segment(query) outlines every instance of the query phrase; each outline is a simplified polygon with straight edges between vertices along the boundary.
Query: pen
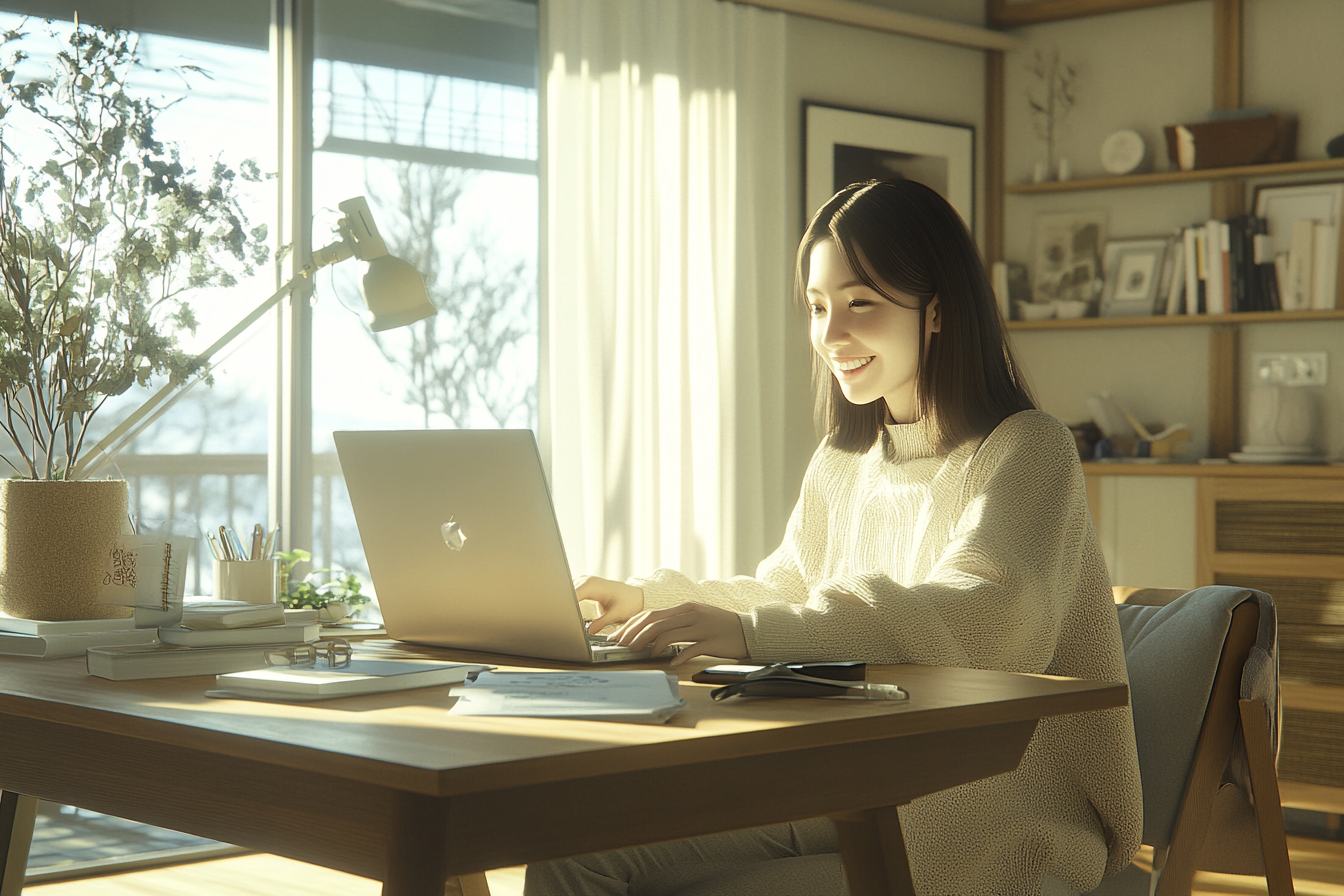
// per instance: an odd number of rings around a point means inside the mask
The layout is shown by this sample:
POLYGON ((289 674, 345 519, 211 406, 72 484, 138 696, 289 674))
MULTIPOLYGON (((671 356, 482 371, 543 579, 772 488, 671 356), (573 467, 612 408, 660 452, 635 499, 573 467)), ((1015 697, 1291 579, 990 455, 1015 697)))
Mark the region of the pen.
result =
POLYGON ((278 534, 281 526, 277 525, 271 531, 268 535, 265 542, 263 553, 264 559, 270 559, 274 557, 278 539, 278 534))
POLYGON ((233 560, 237 559, 233 553, 233 547, 228 536, 228 531, 226 527, 221 525, 218 530, 224 560, 233 560))
POLYGON ((248 559, 248 553, 236 531, 231 528, 227 530, 231 541, 234 555, 237 560, 244 560, 248 559))
POLYGON ((221 560, 226 559, 221 554, 219 544, 214 534, 212 533, 206 533, 209 546, 213 555, 215 560, 221 560))
POLYGON ((263 529, 262 524, 258 523, 254 525, 252 536, 252 541, 250 559, 255 560, 263 559, 263 529))
POLYGON ((847 689, 850 693, 844 695, 851 698, 881 700, 905 700, 909 698, 909 693, 897 685, 864 681, 850 684, 847 689))

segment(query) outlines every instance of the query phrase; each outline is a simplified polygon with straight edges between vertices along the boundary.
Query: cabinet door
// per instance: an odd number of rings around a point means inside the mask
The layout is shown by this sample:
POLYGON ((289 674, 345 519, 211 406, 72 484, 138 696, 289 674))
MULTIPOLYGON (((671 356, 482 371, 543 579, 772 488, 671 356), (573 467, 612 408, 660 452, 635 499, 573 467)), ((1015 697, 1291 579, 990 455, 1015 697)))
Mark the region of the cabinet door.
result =
POLYGON ((1191 589, 1196 586, 1196 486, 1194 477, 1170 476, 1117 475, 1088 477, 1089 499, 1113 586, 1191 589))

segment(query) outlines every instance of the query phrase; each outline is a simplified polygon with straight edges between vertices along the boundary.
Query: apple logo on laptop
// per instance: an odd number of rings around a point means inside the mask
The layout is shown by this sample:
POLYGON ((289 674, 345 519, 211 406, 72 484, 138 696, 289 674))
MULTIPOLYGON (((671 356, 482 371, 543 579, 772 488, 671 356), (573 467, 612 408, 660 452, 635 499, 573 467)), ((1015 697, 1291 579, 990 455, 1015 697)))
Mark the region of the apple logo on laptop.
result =
POLYGON ((455 522, 452 516, 449 520, 441 525, 441 534, 444 541, 448 548, 455 551, 461 551, 467 538, 460 528, 459 524, 455 522))

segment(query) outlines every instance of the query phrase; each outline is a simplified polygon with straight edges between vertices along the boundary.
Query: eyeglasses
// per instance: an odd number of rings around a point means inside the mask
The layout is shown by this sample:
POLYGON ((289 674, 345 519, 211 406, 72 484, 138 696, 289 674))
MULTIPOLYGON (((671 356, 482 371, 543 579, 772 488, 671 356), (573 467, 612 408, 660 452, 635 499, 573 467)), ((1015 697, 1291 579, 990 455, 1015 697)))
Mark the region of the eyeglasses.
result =
POLYGON ((352 647, 348 641, 338 638, 284 648, 270 649, 264 655, 266 666, 281 667, 314 667, 322 660, 328 668, 338 668, 350 665, 352 657, 352 647))

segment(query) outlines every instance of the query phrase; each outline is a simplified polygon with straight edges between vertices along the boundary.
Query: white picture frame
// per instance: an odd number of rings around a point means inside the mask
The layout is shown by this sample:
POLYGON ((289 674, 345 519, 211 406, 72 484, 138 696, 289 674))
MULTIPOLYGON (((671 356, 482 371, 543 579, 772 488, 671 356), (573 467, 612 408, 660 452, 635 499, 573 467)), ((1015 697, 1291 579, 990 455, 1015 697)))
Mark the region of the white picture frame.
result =
POLYGON ((1271 255, 1288 252, 1291 247, 1293 222, 1301 217, 1339 226, 1344 208, 1344 181, 1319 183, 1256 187, 1254 204, 1255 216, 1266 219, 1271 255))
POLYGON ((1159 295, 1164 261, 1171 241, 1163 238, 1115 239, 1106 243, 1103 267, 1105 277, 1099 316, 1108 317, 1153 315, 1159 295))
POLYGON ((871 179, 886 180, 903 177, 924 183, 945 198, 960 215, 970 231, 974 234, 974 128, 969 125, 924 120, 804 102, 804 216, 807 220, 838 191, 849 184, 871 179))

